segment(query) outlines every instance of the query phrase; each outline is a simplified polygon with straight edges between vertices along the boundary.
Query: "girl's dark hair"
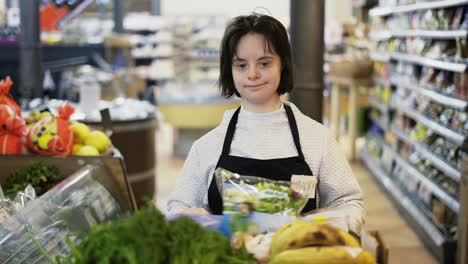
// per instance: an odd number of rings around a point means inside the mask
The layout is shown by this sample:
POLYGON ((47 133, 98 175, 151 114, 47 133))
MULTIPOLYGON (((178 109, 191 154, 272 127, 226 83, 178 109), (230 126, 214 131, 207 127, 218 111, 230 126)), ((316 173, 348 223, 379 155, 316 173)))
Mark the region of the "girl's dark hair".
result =
POLYGON ((266 41, 266 48, 270 51, 275 53, 281 58, 281 76, 279 86, 276 92, 280 95, 289 92, 293 89, 293 77, 291 53, 287 32, 283 25, 277 20, 271 16, 253 13, 247 16, 239 16, 232 19, 227 24, 221 44, 220 53, 220 75, 218 81, 218 85, 221 90, 221 94, 228 99, 234 95, 241 96, 236 90, 232 74, 232 67, 233 59, 236 54, 237 47, 240 39, 248 33, 257 33, 263 35, 266 41))

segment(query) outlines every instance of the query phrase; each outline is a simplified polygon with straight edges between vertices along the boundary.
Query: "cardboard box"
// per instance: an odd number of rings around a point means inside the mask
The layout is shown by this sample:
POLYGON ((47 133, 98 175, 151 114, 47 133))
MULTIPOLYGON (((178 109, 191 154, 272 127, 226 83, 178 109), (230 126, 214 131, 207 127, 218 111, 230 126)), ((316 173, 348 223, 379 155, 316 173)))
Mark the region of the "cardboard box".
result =
POLYGON ((373 231, 368 231, 369 234, 377 240, 378 244, 376 255, 377 263, 380 264, 386 264, 390 263, 388 261, 389 251, 388 247, 384 241, 383 240, 380 234, 377 230, 371 230, 373 231))

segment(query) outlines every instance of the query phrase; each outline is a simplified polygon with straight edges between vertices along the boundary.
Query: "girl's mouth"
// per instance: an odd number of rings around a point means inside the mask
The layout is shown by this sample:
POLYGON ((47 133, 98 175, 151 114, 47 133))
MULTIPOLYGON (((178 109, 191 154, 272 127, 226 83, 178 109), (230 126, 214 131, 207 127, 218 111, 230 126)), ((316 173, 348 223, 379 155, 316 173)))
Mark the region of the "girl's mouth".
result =
POLYGON ((266 82, 264 83, 253 85, 245 85, 246 88, 257 88, 266 84, 266 82))

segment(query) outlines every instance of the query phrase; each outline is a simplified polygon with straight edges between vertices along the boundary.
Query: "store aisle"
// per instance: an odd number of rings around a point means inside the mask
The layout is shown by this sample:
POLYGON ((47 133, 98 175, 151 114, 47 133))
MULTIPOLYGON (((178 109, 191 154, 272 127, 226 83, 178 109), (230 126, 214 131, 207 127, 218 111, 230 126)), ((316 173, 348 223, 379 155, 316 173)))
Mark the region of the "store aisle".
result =
MULTIPOLYGON (((401 217, 396 209, 381 190, 368 171, 359 161, 350 164, 360 184, 365 196, 364 200, 367 217, 365 228, 367 230, 378 230, 389 248, 389 263, 422 263, 429 264, 438 262, 432 256, 415 234, 401 217)), ((172 154, 172 144, 173 140, 171 127, 166 125, 161 126, 157 136, 157 186, 156 202, 159 208, 165 210, 168 197, 174 187, 176 179, 184 161, 184 158, 175 158, 172 154)))

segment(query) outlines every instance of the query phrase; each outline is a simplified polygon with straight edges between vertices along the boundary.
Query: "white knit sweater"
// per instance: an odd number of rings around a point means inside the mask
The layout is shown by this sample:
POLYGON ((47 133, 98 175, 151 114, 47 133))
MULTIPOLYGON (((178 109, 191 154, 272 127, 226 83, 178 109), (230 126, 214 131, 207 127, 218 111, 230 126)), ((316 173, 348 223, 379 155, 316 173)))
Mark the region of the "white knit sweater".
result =
MULTIPOLYGON (((349 228, 358 233, 364 221, 364 215, 361 190, 353 174, 350 166, 340 150, 332 133, 324 126, 301 113, 299 109, 292 103, 288 103, 292 108, 298 127, 302 149, 306 160, 314 175, 319 177, 320 208, 336 208, 343 212, 347 215, 349 228)), ((192 207, 201 207, 208 210, 208 202, 207 197, 208 189, 214 173, 215 167, 221 154, 227 127, 235 110, 229 110, 225 112, 223 120, 220 125, 199 139, 194 142, 179 176, 176 182, 175 190, 171 195, 167 205, 170 214, 192 207)), ((267 113, 253 113, 241 108, 229 155, 259 159, 273 159, 289 157, 298 155, 293 139, 284 107, 283 105, 279 110, 267 113)))

